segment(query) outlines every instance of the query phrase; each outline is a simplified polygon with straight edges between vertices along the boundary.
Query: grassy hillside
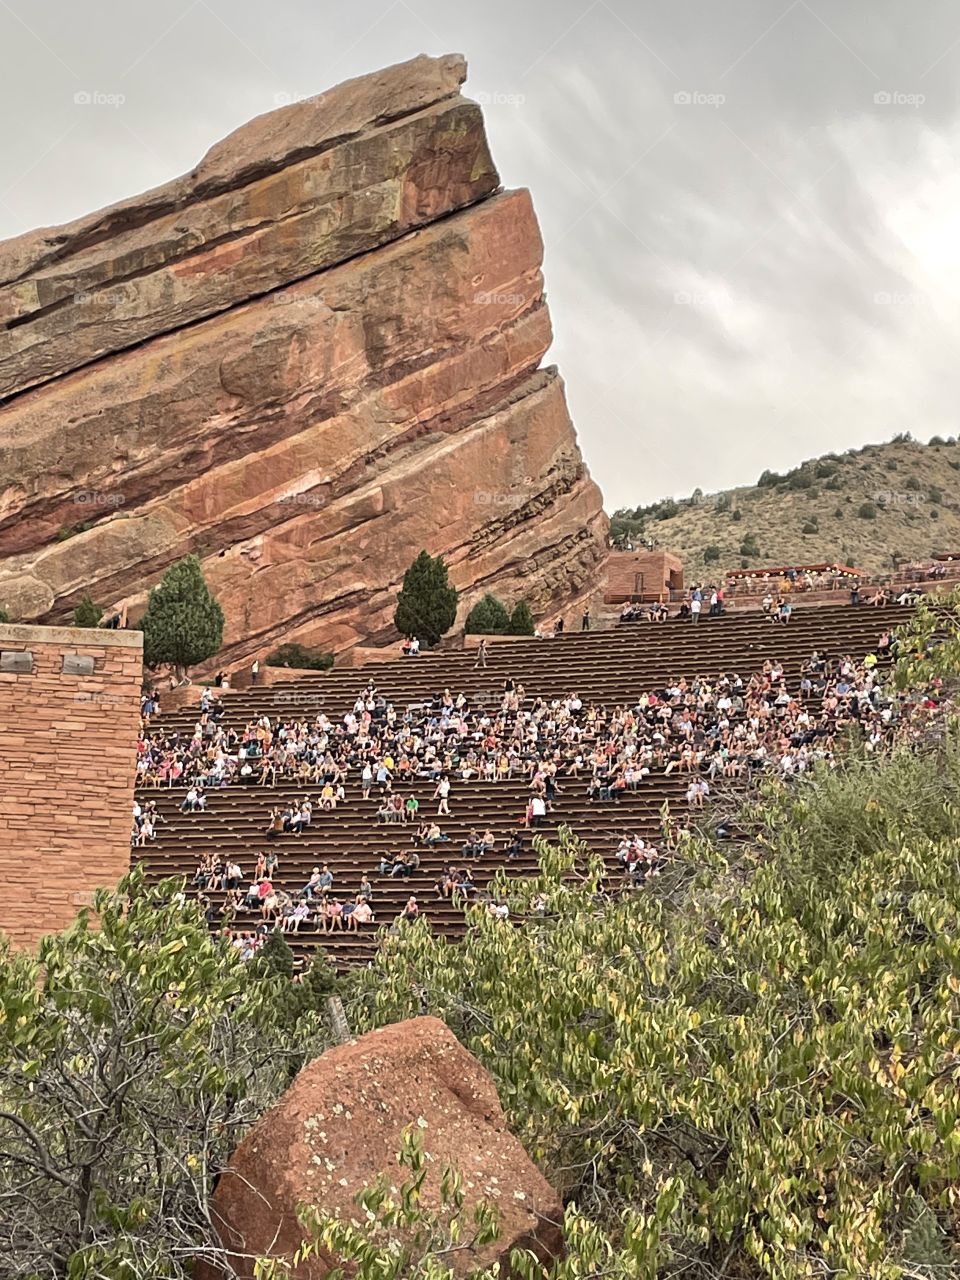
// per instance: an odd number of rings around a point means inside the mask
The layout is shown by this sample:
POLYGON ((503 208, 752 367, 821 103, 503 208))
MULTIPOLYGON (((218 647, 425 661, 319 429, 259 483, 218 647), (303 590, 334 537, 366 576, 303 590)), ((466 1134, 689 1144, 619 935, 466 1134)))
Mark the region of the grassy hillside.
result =
POLYGON ((840 560, 875 573, 890 572, 897 564, 926 559, 935 551, 960 552, 960 444, 953 438, 922 444, 903 436, 894 441, 811 460, 781 476, 765 471, 757 485, 704 495, 700 490, 683 499, 667 499, 645 508, 622 509, 613 515, 612 534, 629 533, 645 537, 682 557, 689 576, 741 567, 840 560))

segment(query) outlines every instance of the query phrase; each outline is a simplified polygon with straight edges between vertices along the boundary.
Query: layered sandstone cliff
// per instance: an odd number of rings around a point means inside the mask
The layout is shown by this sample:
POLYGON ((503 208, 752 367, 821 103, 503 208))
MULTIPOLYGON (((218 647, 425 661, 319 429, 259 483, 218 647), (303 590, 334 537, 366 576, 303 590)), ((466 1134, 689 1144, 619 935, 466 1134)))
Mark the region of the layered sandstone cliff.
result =
POLYGON ((416 59, 258 118, 216 146, 190 175, 65 227, 35 232, 0 245, 0 603, 18 620, 62 621, 86 590, 103 604, 138 603, 167 566, 186 552, 197 551, 228 618, 221 664, 240 662, 289 638, 338 650, 391 639, 391 613, 404 568, 420 548, 446 553, 465 608, 491 586, 507 598, 525 595, 541 613, 585 597, 595 586, 607 539, 600 494, 583 464, 556 371, 539 367, 552 338, 540 271, 542 244, 528 193, 500 191, 478 107, 459 95, 465 62, 452 56, 416 59))

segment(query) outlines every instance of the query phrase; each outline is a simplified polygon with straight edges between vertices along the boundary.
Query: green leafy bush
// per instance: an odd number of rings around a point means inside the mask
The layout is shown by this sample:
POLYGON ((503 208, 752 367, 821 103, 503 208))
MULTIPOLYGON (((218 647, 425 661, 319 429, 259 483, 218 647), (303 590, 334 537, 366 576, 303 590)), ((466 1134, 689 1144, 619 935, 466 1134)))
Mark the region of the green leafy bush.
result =
POLYGON ((93 528, 93 522, 88 522, 79 523, 71 526, 64 526, 59 529, 56 535, 56 541, 65 541, 79 534, 87 531, 93 528))
POLYGON ((0 1021, 0 1236, 5 1276, 187 1280, 199 1255, 216 1269, 224 1254, 210 1224, 209 1196, 234 1147, 251 1122, 276 1100, 300 1066, 330 1043, 319 1018, 302 1013, 293 1024, 281 1017, 290 983, 265 974, 256 981, 228 941, 213 937, 195 904, 183 902, 179 880, 151 886, 139 867, 113 891, 95 894, 96 929, 87 910, 70 930, 42 942, 37 956, 0 947, 0 997, 5 1015, 0 1021))
POLYGON ((293 641, 279 647, 266 657, 266 666, 308 670, 329 670, 334 664, 334 657, 332 653, 309 648, 293 641))
POLYGON ((630 1212, 651 1227, 639 1240, 617 1234, 618 1255, 601 1266, 604 1276, 710 1276, 719 1256, 728 1275, 774 1277, 827 1275, 897 1280, 905 1254, 953 1258, 947 1236, 960 1168, 960 1094, 953 1083, 960 1064, 960 747, 949 742, 935 761, 901 751, 881 763, 856 752, 836 771, 816 769, 795 786, 770 779, 740 817, 751 839, 734 849, 695 838, 660 880, 639 894, 597 899, 601 869, 567 831, 555 847, 538 840, 541 874, 533 882, 496 880, 518 917, 542 894, 547 908, 519 929, 505 929, 478 911, 463 942, 455 945, 419 926, 391 940, 357 979, 354 1008, 361 1026, 371 1028, 426 1011, 442 1018, 494 1075, 509 1122, 565 1199, 600 1229, 630 1212), (915 1230, 917 1195, 930 1215, 921 1239, 915 1230))

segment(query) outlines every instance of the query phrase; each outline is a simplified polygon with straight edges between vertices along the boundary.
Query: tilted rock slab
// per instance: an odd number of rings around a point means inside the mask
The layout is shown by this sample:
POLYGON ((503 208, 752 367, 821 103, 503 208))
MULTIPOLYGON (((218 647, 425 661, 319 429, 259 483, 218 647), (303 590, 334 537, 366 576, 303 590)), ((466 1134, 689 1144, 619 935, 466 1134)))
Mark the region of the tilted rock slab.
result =
MULTIPOLYGON (((500 1238, 489 1245, 453 1250, 445 1259, 459 1276, 502 1259, 515 1247, 530 1249, 547 1262, 562 1248, 562 1207, 555 1193, 508 1130, 491 1077, 439 1019, 424 1016, 390 1026, 328 1051, 304 1068, 276 1106, 265 1115, 237 1148, 213 1195, 212 1220, 241 1277, 253 1278, 253 1257, 289 1258, 304 1239, 297 1213, 298 1205, 316 1206, 323 1216, 362 1219, 354 1197, 384 1172, 395 1186, 411 1175, 397 1163, 403 1131, 411 1125, 421 1136, 428 1171, 423 1190, 423 1206, 436 1212, 440 1206, 440 1180, 445 1166, 462 1172, 466 1240, 473 1207, 484 1200, 499 1210, 500 1238)), ((322 1253, 295 1269, 296 1280, 322 1280, 340 1261, 322 1253)))
POLYGON ((454 56, 416 59, 256 119, 221 143, 185 178, 68 225, 0 244, 0 603, 17 619, 61 621, 86 591, 105 605, 128 601, 133 617, 166 566, 196 551, 228 617, 220 666, 236 665, 290 638, 338 650, 392 640, 391 614, 403 572, 420 547, 447 556, 466 611, 483 590, 529 601, 536 612, 558 609, 595 589, 607 546, 601 496, 583 464, 556 371, 539 367, 552 338, 540 271, 543 247, 528 193, 500 191, 478 107, 459 95, 466 64, 454 56))

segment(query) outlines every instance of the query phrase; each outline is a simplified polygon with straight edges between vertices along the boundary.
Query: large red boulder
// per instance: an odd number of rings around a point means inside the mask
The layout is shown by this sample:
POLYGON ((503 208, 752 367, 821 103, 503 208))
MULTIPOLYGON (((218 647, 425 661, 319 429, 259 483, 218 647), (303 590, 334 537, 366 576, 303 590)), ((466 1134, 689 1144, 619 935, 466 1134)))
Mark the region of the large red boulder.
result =
POLYGON ((526 599, 537 618, 572 610, 602 583, 608 528, 600 492, 584 465, 557 372, 540 366, 553 338, 541 271, 543 245, 532 203, 526 191, 504 192, 487 144, 481 107, 462 96, 463 58, 417 58, 259 117, 216 146, 190 174, 97 214, 0 243, 0 600, 17 621, 63 622, 86 593, 137 621, 149 590, 175 560, 195 552, 226 616, 223 644, 211 669, 239 670, 288 640, 340 654, 389 642, 402 575, 419 549, 444 555, 461 598, 460 621, 492 582, 505 600, 526 599))
MULTIPOLYGON (((315 1205, 323 1215, 359 1218, 354 1196, 385 1171, 396 1186, 408 1175, 396 1162, 403 1132, 409 1125, 419 1128, 429 1169, 422 1197, 427 1208, 439 1208, 441 1171, 450 1165, 462 1172, 466 1215, 482 1199, 495 1204, 500 1216, 500 1238, 486 1246, 455 1251, 446 1258, 458 1276, 500 1260, 513 1247, 531 1248, 546 1261, 560 1251, 562 1207, 556 1194, 509 1131, 491 1077, 439 1019, 423 1017, 386 1027, 328 1051, 305 1068, 273 1109, 266 1114, 238 1147, 213 1196, 213 1218, 240 1276, 252 1280, 254 1256, 290 1257, 304 1238, 296 1213, 299 1205, 315 1205)), ((319 1254, 294 1271, 297 1280, 322 1280, 341 1260, 319 1254)))

